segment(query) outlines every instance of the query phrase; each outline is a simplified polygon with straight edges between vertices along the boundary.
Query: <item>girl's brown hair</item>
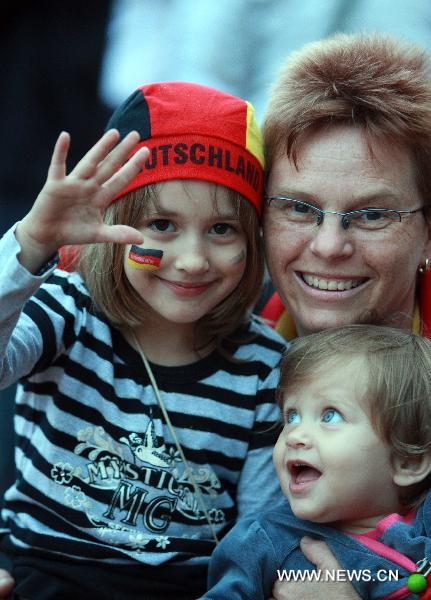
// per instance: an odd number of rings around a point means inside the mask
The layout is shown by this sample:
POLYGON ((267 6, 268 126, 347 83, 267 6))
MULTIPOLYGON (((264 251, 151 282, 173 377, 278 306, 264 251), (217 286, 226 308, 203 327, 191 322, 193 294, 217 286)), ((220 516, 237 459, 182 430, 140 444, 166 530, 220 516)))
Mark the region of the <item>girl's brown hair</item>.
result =
MULTIPOLYGON (((263 277, 264 263, 259 221, 256 211, 251 204, 238 193, 229 189, 228 194, 247 239, 247 256, 243 277, 234 291, 196 323, 196 339, 215 340, 217 347, 246 321, 253 306, 260 292, 263 277)), ((124 271, 124 245, 108 243, 88 245, 80 249, 75 266, 82 276, 96 307, 116 326, 135 326, 145 323, 147 309, 145 303, 129 282, 124 271)), ((110 205, 106 211, 104 219, 107 224, 126 224, 136 228, 152 207, 157 207, 157 185, 148 185, 131 192, 110 205)), ((214 194, 215 207, 217 211, 217 188, 214 194)))
POLYGON ((263 130, 266 164, 268 174, 275 158, 284 150, 296 165, 301 143, 305 141, 308 135, 333 124, 358 125, 362 127, 371 150, 373 138, 386 140, 406 148, 412 157, 415 168, 418 188, 424 202, 429 204, 431 200, 431 89, 430 58, 424 49, 386 35, 338 34, 308 45, 288 58, 273 89, 265 117, 263 130))
MULTIPOLYGON (((431 341, 407 331, 384 326, 368 325, 350 325, 297 338, 281 361, 281 371, 277 397, 279 403, 282 408, 285 393, 313 377, 321 374, 323 368, 339 368, 340 380, 343 376, 343 362, 348 363, 355 357, 364 358, 367 370, 368 384, 363 396, 370 409, 371 424, 378 434, 400 457, 413 457, 431 452, 431 341)), ((431 487, 431 474, 422 481, 411 487, 402 499, 410 507, 418 505, 431 487)))

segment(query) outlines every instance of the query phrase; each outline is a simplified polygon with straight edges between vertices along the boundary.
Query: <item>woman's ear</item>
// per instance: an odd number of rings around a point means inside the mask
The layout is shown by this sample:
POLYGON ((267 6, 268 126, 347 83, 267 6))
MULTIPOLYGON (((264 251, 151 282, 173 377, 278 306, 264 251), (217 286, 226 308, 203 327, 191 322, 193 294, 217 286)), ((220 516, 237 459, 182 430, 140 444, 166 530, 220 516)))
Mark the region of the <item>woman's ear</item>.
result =
POLYGON ((391 460, 392 464, 392 477, 395 484, 402 487, 413 485, 422 481, 431 473, 431 450, 429 450, 419 455, 402 456, 394 453, 391 460))

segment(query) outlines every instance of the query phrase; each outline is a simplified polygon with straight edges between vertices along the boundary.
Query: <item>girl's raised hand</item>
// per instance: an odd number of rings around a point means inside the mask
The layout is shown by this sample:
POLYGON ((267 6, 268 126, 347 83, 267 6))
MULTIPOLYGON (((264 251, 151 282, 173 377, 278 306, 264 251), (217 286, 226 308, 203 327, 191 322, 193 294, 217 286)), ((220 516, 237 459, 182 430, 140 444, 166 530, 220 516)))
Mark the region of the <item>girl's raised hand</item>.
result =
POLYGON ((142 242, 142 234, 134 228, 124 225, 109 226, 103 222, 103 215, 106 208, 117 194, 128 185, 139 172, 148 156, 148 148, 142 148, 126 163, 127 158, 139 140, 139 134, 135 131, 131 132, 117 145, 120 133, 116 130, 109 130, 88 152, 68 175, 66 172, 66 160, 70 144, 70 135, 64 131, 60 134, 55 145, 46 182, 30 211, 18 225, 15 234, 21 246, 20 261, 30 271, 35 272, 63 245, 105 242, 138 244, 142 242))

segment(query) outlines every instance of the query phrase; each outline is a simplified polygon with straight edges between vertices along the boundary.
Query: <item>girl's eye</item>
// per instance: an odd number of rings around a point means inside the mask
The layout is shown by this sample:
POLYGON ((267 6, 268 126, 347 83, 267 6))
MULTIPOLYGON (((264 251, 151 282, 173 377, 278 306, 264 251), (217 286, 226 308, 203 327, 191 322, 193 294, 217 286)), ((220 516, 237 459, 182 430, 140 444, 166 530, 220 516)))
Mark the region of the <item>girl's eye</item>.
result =
POLYGON ((321 419, 323 423, 331 423, 331 424, 343 422, 344 420, 341 414, 338 410, 332 408, 328 408, 323 411, 321 419))
POLYGON ((156 219, 148 224, 149 228, 155 231, 162 232, 172 232, 174 231, 174 227, 170 220, 166 219, 156 219))
POLYGON ((210 232, 213 232, 218 235, 225 235, 230 232, 234 231, 234 228, 230 225, 226 223, 216 223, 211 227, 210 232))
POLYGON ((295 409, 291 409, 286 412, 285 412, 284 416, 286 424, 295 424, 300 423, 301 419, 299 414, 297 410, 295 409))

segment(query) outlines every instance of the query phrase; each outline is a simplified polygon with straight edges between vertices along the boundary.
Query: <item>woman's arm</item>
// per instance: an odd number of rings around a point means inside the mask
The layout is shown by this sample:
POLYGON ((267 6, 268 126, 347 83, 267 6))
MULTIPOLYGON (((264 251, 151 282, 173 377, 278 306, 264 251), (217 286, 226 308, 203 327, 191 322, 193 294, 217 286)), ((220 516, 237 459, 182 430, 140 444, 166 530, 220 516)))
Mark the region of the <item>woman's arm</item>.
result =
POLYGON ((0 569, 0 600, 6 600, 9 595, 12 591, 15 583, 12 577, 9 572, 3 569, 0 569))

